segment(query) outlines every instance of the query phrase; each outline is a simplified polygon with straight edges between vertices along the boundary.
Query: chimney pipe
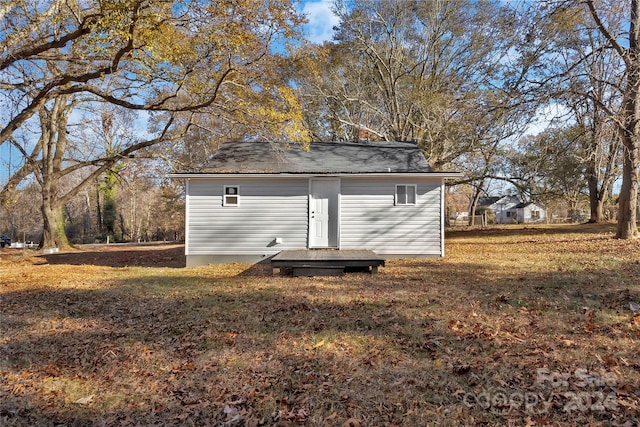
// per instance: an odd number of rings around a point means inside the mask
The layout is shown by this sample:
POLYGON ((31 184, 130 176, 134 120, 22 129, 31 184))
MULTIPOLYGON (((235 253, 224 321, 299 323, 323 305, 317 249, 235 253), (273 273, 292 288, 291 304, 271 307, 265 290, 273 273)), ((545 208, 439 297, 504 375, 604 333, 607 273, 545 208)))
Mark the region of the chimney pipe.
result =
POLYGON ((369 131, 365 126, 361 125, 360 126, 358 131, 357 142, 361 143, 368 142, 369 140, 369 131))

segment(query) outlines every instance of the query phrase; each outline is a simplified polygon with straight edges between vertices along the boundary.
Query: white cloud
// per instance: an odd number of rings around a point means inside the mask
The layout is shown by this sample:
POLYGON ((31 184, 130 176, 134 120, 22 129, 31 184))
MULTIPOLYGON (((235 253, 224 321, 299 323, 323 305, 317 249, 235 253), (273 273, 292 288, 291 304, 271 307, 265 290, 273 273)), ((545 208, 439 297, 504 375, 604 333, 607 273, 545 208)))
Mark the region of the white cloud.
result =
POLYGON ((321 44, 325 41, 330 41, 334 35, 333 27, 339 25, 339 18, 331 11, 332 4, 332 0, 321 0, 319 1, 310 1, 304 2, 302 12, 306 15, 308 22, 305 26, 305 30, 307 34, 307 39, 312 42, 321 44))
POLYGON ((556 126, 561 124, 571 122, 571 111, 566 107, 556 103, 544 105, 539 111, 536 116, 525 132, 525 135, 537 135, 543 132, 552 126, 556 126))

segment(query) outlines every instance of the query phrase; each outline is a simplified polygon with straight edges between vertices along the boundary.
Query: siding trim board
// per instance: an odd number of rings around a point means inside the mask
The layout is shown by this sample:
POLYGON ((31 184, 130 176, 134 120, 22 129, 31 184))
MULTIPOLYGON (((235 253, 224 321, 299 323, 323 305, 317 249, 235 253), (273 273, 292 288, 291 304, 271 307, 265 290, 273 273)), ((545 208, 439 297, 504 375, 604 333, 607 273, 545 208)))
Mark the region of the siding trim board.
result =
POLYGON ((187 180, 185 186, 186 190, 185 203, 185 254, 189 259, 190 251, 189 253, 190 245, 190 226, 189 228, 190 220, 190 214, 191 210, 190 205, 190 180, 187 180))

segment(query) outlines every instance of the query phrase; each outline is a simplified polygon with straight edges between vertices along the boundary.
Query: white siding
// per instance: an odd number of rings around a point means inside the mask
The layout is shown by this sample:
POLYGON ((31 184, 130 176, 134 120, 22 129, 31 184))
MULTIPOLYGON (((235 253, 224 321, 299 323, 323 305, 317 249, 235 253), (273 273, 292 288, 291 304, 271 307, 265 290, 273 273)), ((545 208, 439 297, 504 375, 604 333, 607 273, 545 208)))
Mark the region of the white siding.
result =
POLYGON ((340 249, 371 249, 382 255, 442 255, 441 235, 441 179, 407 178, 384 179, 343 177, 341 188, 341 208, 340 249), (417 205, 394 206, 395 184, 417 184, 417 205))
MULTIPOLYGON (((284 178, 191 178, 188 184, 186 254, 194 259, 201 256, 237 256, 253 256, 261 258, 275 254, 283 250, 308 248, 308 210, 309 178, 288 177, 284 178), (222 199, 224 185, 239 185, 239 207, 223 206, 222 199), (275 244, 275 238, 282 238, 282 244, 275 244)), ((339 249, 371 249, 382 255, 405 256, 442 256, 442 182, 441 178, 405 177, 344 177, 340 179, 339 240, 339 249), (416 184, 417 198, 415 205, 394 206, 396 184, 416 184)))
POLYGON ((282 250, 306 248, 307 244, 308 198, 308 178, 274 179, 191 179, 189 183, 187 238, 186 255, 207 255, 211 254, 230 255, 273 255, 282 250), (222 206, 223 185, 238 185, 240 198, 238 207, 222 206), (283 244, 274 244, 275 237, 282 238, 283 244))
POLYGON ((534 203, 528 205, 523 208, 517 208, 517 219, 519 223, 535 223, 544 222, 546 217, 546 212, 544 208, 534 203), (532 218, 532 211, 539 211, 539 218, 532 218))

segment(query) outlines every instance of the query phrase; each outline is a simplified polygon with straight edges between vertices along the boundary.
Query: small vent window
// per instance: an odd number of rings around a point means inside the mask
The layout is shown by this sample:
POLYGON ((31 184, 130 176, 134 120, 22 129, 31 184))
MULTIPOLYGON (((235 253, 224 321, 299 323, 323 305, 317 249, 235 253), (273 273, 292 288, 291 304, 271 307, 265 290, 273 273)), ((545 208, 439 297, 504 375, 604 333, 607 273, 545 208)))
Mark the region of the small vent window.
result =
POLYGON ((238 206, 240 197, 239 192, 239 186, 224 185, 224 189, 223 202, 223 206, 238 206))

